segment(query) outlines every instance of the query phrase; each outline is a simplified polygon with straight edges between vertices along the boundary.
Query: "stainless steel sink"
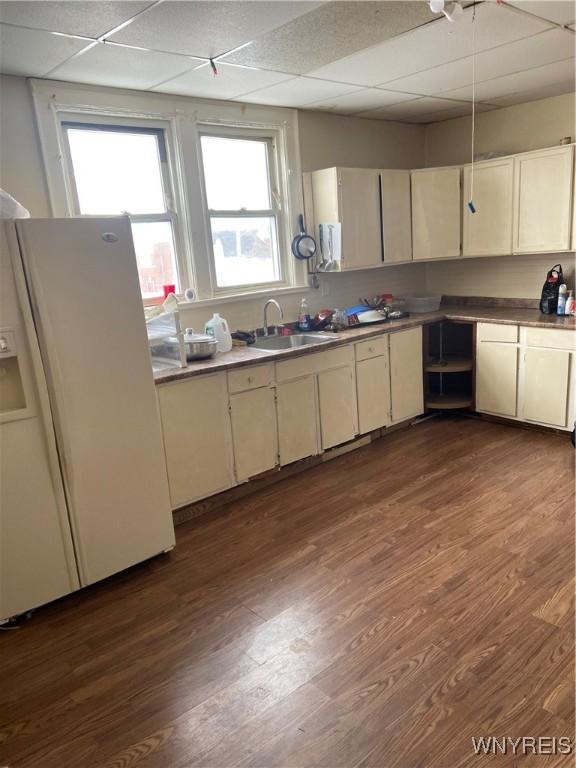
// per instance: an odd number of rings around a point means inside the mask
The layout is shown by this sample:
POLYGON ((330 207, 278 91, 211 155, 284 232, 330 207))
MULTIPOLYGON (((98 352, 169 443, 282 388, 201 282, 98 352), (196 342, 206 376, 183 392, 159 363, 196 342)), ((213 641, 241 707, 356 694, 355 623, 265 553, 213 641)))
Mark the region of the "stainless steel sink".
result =
POLYGON ((272 351, 299 348, 304 346, 317 345, 332 340, 333 336, 311 333, 304 333, 287 336, 276 335, 258 338, 252 346, 257 349, 272 351))

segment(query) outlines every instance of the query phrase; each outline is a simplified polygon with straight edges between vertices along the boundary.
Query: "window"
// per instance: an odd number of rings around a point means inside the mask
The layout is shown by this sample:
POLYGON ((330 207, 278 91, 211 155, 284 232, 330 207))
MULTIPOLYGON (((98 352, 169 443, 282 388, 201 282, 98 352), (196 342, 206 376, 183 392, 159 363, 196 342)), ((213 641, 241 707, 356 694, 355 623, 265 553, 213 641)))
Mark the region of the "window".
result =
POLYGON ((202 133, 200 138, 206 200, 211 236, 213 263, 213 278, 216 290, 280 283, 284 281, 282 252, 279 235, 282 231, 274 137, 252 136, 238 130, 231 129, 223 135, 202 133))
POLYGON ((64 121, 62 125, 67 145, 72 193, 77 214, 87 216, 128 214, 131 221, 141 290, 144 300, 163 298, 165 285, 174 285, 179 292, 180 284, 174 232, 175 216, 171 202, 172 198, 164 129, 154 128, 64 121))

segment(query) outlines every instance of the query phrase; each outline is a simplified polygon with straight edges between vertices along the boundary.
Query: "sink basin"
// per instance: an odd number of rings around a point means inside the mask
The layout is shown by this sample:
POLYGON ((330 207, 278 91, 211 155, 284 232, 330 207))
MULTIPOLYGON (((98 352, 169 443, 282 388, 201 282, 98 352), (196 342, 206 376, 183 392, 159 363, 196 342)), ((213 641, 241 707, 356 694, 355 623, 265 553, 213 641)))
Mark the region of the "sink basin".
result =
POLYGON ((277 335, 258 338, 252 346, 257 349, 272 351, 299 348, 305 346, 315 345, 330 341, 332 337, 319 334, 309 333, 304 333, 287 336, 281 336, 277 335))

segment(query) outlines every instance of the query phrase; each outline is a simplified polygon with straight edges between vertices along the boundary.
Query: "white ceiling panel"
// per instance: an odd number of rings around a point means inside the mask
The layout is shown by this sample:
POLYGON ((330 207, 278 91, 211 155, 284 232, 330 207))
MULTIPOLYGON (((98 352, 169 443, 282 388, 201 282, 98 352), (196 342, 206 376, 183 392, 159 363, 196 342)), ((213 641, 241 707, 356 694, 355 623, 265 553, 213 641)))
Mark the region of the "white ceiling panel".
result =
MULTIPOLYGON (((442 19, 363 51, 308 73, 311 76, 359 85, 370 86, 388 83, 399 78, 468 56, 472 50, 472 8, 465 10, 463 17, 456 24, 442 19)), ((491 2, 486 2, 476 7, 476 51, 482 51, 536 34, 550 28, 549 23, 491 2)))
POLYGON ((251 103, 293 107, 301 107, 316 102, 341 96, 361 89, 346 84, 334 83, 300 76, 292 78, 280 84, 250 93, 244 95, 242 100, 251 103))
POLYGON ((49 32, 30 30, 12 26, 0 25, 0 71, 5 74, 42 77, 74 54, 87 47, 87 41, 75 38, 65 37, 49 32))
POLYGON ((561 24, 567 24, 576 21, 576 5, 573 0, 508 0, 508 4, 545 19, 561 24))
MULTIPOLYGON (((479 82, 515 73, 527 69, 566 59, 574 55, 574 36, 569 32, 555 28, 530 37, 478 54, 476 58, 476 80, 479 82)), ((386 84, 386 88, 428 95, 436 95, 470 85, 472 81, 472 56, 436 67, 386 84)))
POLYGON ((183 57, 105 43, 100 43, 80 55, 68 61, 51 73, 51 76, 57 79, 116 87, 147 89, 162 81, 180 74, 202 64, 203 60, 194 60, 183 57))
POLYGON ((565 94, 574 91, 574 80, 557 83, 553 85, 540 86, 513 93, 493 99, 493 103, 499 107, 509 106, 521 103, 528 102, 565 94))
POLYGON ((164 51, 207 57, 213 57, 253 40, 257 36, 308 12, 318 6, 320 2, 272 0, 212 0, 208 2, 201 0, 168 0, 143 15, 111 37, 114 41, 127 43, 164 51))
POLYGON ((457 108, 467 107, 468 105, 447 99, 428 97, 422 97, 380 109, 372 110, 362 113, 361 117, 372 117, 376 119, 404 119, 457 108))
MULTIPOLYGON (((435 111, 409 117, 404 121, 408 122, 424 124, 434 122, 438 122, 459 117, 471 116, 471 112, 472 104, 462 104, 458 106, 448 108, 443 110, 435 111)), ((488 104, 480 103, 476 105, 476 112, 480 113, 497 109, 498 107, 488 104)))
POLYGON ((219 62, 217 66, 218 72, 217 77, 213 73, 211 67, 207 65, 160 84, 153 89, 161 92, 215 99, 232 99, 251 91, 282 82, 292 77, 290 75, 230 65, 219 62))
POLYGON ((334 112, 340 114, 354 114, 399 103, 414 99, 414 95, 369 88, 360 90, 355 92, 312 103, 307 107, 310 109, 334 112))
POLYGON ((0 5, 0 21, 32 28, 96 37, 104 34, 152 4, 152 0, 141 2, 134 1, 104 2, 97 0, 90 2, 83 1, 21 0, 4 0, 0 5))
MULTIPOLYGON (((476 98, 480 101, 490 102, 494 99, 514 93, 518 93, 539 87, 552 86, 558 83, 574 83, 574 59, 568 59, 563 61, 531 69, 480 83, 476 84, 476 98)), ((466 100, 471 98, 472 88, 469 86, 448 92, 442 95, 452 98, 466 100)))

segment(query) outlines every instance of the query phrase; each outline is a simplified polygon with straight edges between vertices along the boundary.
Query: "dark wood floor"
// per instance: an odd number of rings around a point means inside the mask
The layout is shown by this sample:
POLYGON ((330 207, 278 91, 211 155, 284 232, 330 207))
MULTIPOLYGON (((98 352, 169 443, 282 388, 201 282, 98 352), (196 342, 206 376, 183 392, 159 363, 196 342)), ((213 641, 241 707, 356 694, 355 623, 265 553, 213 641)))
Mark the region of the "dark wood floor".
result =
POLYGON ((36 612, 20 629, 0 633, 0 765, 42 768, 139 768, 317 766, 332 768, 394 768, 502 765, 573 766, 573 757, 474 757, 471 736, 574 736, 574 453, 567 437, 454 417, 431 420, 275 485, 207 517, 179 527, 175 552, 36 612))

